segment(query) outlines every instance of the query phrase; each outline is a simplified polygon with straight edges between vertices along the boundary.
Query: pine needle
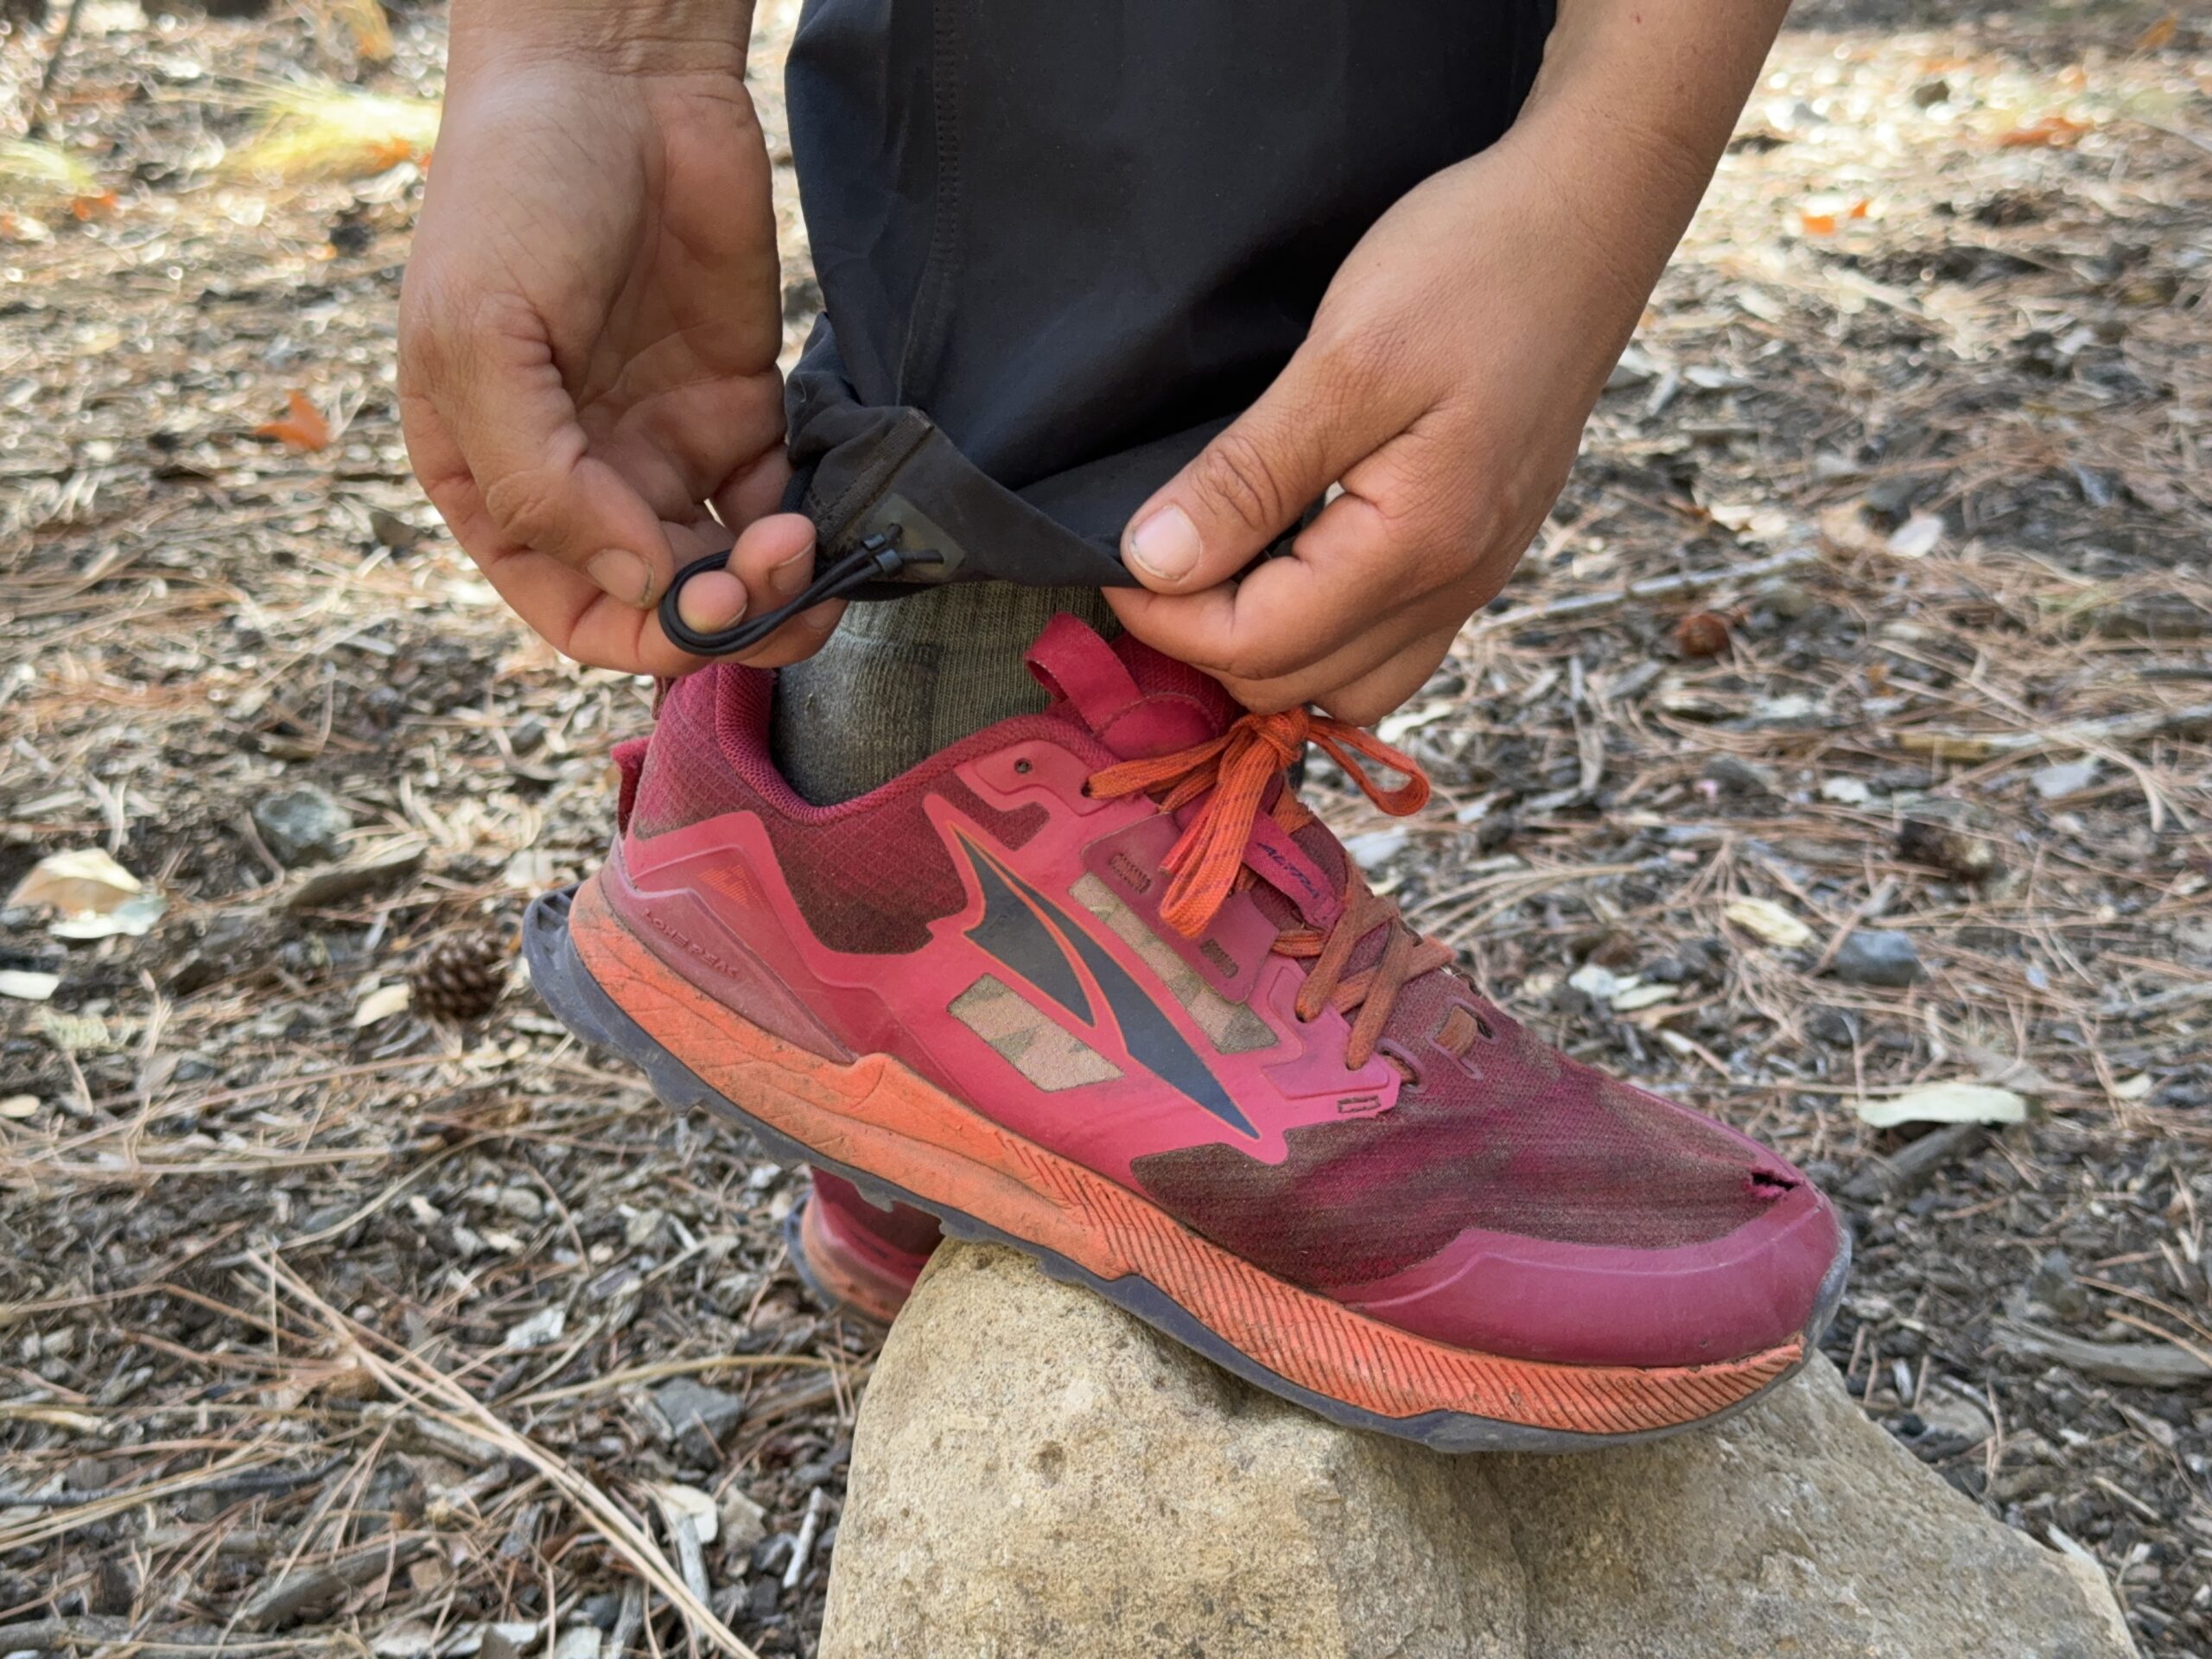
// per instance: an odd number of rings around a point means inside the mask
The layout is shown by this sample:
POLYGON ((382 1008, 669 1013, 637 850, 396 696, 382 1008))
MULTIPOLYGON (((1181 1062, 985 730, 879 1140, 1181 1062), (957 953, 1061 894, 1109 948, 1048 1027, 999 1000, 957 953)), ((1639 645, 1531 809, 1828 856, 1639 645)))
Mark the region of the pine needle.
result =
POLYGON ((691 1590, 653 1541, 595 1485, 556 1454, 519 1433, 420 1356, 398 1350, 389 1361, 366 1345, 374 1335, 331 1306, 277 1257, 255 1258, 255 1265, 321 1320, 329 1332, 395 1399, 435 1421, 492 1442, 509 1455, 531 1465, 596 1527, 611 1548, 644 1580, 675 1605, 693 1631, 731 1659, 758 1658, 691 1590))

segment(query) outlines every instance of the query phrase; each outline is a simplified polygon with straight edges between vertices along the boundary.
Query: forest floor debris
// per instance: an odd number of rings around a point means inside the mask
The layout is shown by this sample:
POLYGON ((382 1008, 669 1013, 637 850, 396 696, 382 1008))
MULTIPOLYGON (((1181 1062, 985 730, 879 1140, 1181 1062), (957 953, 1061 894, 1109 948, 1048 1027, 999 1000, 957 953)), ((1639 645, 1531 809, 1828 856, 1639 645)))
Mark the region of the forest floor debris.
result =
MULTIPOLYGON (((714 1123, 677 1117, 560 1031, 519 982, 474 1022, 427 1019, 410 982, 442 941, 448 988, 536 893, 588 871, 608 830, 608 746, 649 721, 643 687, 561 663, 505 615, 409 481, 391 395, 392 308, 423 180, 421 107, 437 94, 442 13, 412 8, 381 43, 336 6, 229 21, 86 0, 66 59, 48 76, 57 21, 0 35, 0 100, 27 141, 0 154, 0 893, 49 866, 136 902, 149 925, 67 931, 108 904, 11 903, 0 918, 0 1649, 585 1655, 741 1643, 765 1655, 811 1651, 870 1339, 812 1311, 784 1258, 779 1230, 802 1179, 714 1123), (391 99, 390 131, 272 162, 252 89, 320 77, 391 99)), ((1859 1236, 1857 1275, 1829 1348, 1867 1412, 1968 1496, 2040 1539, 2093 1554, 2151 1655, 2212 1652, 2212 1316, 2204 1230, 2212 1200, 2212 34, 2158 10, 2107 5, 1935 24, 1874 2, 1815 5, 1785 36, 1691 237, 1593 420, 1582 467, 1517 580, 1386 734, 1433 768, 1438 797, 1421 820, 1386 825, 1318 766, 1312 793, 1418 924, 1458 944, 1495 994, 1574 1051, 1767 1135, 1840 1192, 1859 1236)), ((798 228, 774 73, 796 7, 763 6, 757 79, 775 154, 791 349, 819 306, 798 228)))

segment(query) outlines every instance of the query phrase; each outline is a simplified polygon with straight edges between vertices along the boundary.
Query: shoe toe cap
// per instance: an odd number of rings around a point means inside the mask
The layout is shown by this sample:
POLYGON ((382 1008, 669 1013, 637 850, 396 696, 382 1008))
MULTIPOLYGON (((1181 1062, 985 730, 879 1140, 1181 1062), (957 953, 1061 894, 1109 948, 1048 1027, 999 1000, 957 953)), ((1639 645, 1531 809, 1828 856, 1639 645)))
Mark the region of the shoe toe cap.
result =
POLYGON ((1694 1365, 1742 1359, 1809 1336, 1833 1303, 1848 1243, 1831 1205, 1801 1178, 1755 1218, 1717 1238, 1659 1249, 1593 1245, 1468 1229, 1429 1259, 1379 1281, 1336 1289, 1338 1299, 1388 1324, 1456 1347, 1518 1358, 1566 1363, 1650 1368, 1694 1365))

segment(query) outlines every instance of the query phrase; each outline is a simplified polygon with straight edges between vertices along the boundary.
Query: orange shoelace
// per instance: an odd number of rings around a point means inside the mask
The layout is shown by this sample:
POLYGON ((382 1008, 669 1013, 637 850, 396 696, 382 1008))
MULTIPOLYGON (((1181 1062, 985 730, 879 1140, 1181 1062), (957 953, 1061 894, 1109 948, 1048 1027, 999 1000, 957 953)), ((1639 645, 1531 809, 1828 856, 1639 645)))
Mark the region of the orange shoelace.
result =
MULTIPOLYGON (((1400 817, 1419 811, 1429 798, 1429 783, 1412 760, 1355 726, 1302 709, 1243 715, 1216 739, 1165 755, 1122 762, 1092 774, 1089 791, 1105 799, 1149 792, 1167 813, 1206 798, 1163 861, 1173 880, 1160 909, 1163 918, 1189 938, 1203 933, 1230 893, 1249 878, 1243 858, 1268 790, 1310 741, 1325 752, 1378 809, 1400 817), (1385 791, 1369 772, 1361 756, 1402 773, 1406 782, 1385 791)), ((1313 962, 1296 1003, 1299 1018, 1311 1020, 1330 1004, 1355 1019, 1345 1053, 1347 1065, 1357 1069, 1372 1054, 1403 985, 1452 961, 1452 946, 1416 935, 1399 919, 1395 906, 1372 892, 1348 858, 1341 912, 1326 930, 1299 925, 1280 931, 1274 948, 1281 954, 1313 962), (1370 966, 1349 975, 1344 970, 1361 940, 1384 925, 1390 929, 1382 956, 1370 966)), ((1271 814, 1287 834, 1315 820, 1287 787, 1278 796, 1271 814)))

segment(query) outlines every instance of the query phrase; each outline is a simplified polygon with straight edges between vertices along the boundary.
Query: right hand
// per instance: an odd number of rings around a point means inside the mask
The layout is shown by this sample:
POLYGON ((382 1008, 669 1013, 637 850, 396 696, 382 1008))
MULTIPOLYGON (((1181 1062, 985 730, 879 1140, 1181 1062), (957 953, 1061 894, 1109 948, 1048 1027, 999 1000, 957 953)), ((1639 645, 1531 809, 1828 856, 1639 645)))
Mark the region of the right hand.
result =
MULTIPOLYGON (((580 662, 636 673, 672 677, 698 664, 664 638, 653 610, 679 565, 739 531, 728 572, 685 587, 685 620, 709 630, 791 596, 811 578, 814 532, 804 517, 776 512, 789 474, 777 356, 782 336, 780 276, 764 139, 743 79, 743 41, 672 41, 645 30, 636 51, 609 49, 621 6, 611 1, 572 46, 533 35, 532 7, 455 6, 446 110, 399 312, 399 391, 403 428, 416 476, 456 537, 504 599, 548 642, 580 662)), ((766 667, 809 656, 834 628, 842 607, 831 603, 798 617, 742 659, 766 667)), ((537 15, 564 23, 578 14, 547 4, 537 15)))

